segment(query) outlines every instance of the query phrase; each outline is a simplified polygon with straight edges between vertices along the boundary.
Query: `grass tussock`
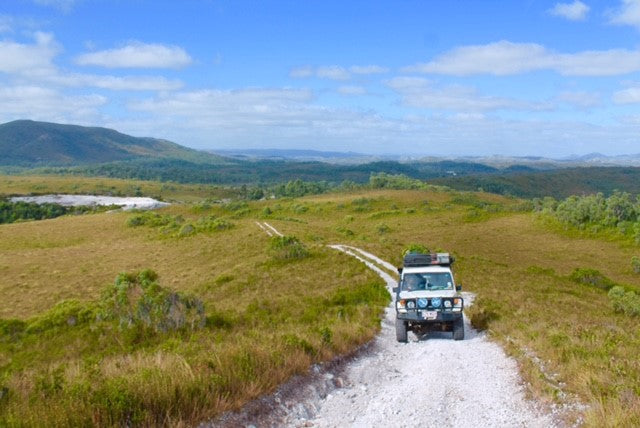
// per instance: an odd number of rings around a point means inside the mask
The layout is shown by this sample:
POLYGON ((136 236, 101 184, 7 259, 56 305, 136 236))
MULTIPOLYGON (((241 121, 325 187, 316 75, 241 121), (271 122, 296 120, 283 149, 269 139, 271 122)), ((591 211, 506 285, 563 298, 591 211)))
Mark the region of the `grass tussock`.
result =
POLYGON ((269 250, 273 258, 280 261, 286 261, 302 259, 307 257, 311 254, 306 247, 299 239, 294 236, 272 236, 269 245, 269 250))

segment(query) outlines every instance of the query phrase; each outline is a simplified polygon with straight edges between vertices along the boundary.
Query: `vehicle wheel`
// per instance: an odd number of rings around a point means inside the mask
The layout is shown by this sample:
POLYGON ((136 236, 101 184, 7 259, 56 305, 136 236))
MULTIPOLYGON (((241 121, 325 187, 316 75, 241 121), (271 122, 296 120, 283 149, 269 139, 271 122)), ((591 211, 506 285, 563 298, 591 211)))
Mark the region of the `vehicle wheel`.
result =
POLYGON ((460 318, 454 321, 453 324, 453 339, 456 340, 463 340, 464 338, 464 324, 463 319, 461 316, 460 318))
POLYGON ((408 341, 407 327, 406 322, 399 319, 396 319, 395 325, 396 329, 396 337, 398 342, 405 343, 408 341))

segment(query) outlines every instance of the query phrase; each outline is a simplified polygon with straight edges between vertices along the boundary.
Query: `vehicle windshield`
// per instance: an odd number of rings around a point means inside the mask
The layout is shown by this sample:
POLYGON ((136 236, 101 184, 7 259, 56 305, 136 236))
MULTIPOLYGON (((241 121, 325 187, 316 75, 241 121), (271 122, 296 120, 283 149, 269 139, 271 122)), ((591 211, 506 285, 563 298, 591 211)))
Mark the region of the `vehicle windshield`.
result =
POLYGON ((404 275, 401 286, 403 291, 428 290, 444 290, 453 289, 453 281, 450 273, 446 272, 424 272, 422 273, 409 273, 404 275))

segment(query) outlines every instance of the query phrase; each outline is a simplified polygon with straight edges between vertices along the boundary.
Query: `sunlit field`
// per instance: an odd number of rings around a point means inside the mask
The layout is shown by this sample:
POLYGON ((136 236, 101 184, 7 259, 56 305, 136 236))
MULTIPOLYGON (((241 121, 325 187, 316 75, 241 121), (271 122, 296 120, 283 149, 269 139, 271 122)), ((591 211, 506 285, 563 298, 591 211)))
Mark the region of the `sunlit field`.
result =
MULTIPOLYGON (((219 203, 204 202, 214 191, 187 186, 175 188, 183 202, 155 212, 153 220, 131 220, 140 213, 112 212, 0 225, 0 380, 0 424, 46 425, 193 424, 212 418, 272 390, 295 374, 305 373, 311 365, 354 350, 377 334, 382 308, 390 301, 381 280, 355 260, 326 247, 332 243, 352 244, 399 265, 403 249, 412 242, 456 254, 456 280, 478 297, 466 314, 517 359, 531 395, 551 403, 583 403, 585 421, 590 425, 640 425, 640 367, 636 355, 640 345, 638 318, 614 312, 606 291, 570 279, 576 268, 596 269, 611 281, 637 291, 640 279, 629 262, 639 249, 629 242, 570 232, 530 211, 529 206, 521 200, 480 193, 392 190, 343 192, 296 199, 219 203), (128 327, 98 315, 107 290, 119 272, 136 272, 146 269, 154 270, 163 289, 181 292, 204 302, 205 326, 158 333, 148 328, 128 327), (288 259, 255 222, 266 221, 285 235, 297 237, 307 252, 288 259), (72 299, 87 316, 71 323, 59 301, 72 299)), ((1 193, 31 192, 38 178, 0 184, 1 193)), ((71 181, 48 182, 46 191, 70 191, 71 181)), ((144 195, 152 196, 164 185, 152 182, 140 186, 144 195)), ((79 189, 95 188, 100 181, 82 179, 79 189)), ((100 185, 118 187, 110 181, 100 185)))

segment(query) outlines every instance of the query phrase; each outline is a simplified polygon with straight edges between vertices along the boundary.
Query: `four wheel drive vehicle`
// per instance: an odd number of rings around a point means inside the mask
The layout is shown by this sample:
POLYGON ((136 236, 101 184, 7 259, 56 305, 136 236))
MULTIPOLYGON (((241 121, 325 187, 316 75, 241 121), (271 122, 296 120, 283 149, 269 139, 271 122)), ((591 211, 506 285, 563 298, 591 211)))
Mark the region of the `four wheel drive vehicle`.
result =
POLYGON ((455 285, 451 268, 454 258, 447 253, 424 254, 410 253, 404 256, 403 267, 397 269, 400 276, 398 287, 394 288, 396 308, 396 337, 399 342, 408 342, 407 331, 413 331, 417 336, 421 336, 431 330, 452 331, 454 340, 462 340, 464 336, 463 311, 463 298, 459 293, 462 285, 455 285))

